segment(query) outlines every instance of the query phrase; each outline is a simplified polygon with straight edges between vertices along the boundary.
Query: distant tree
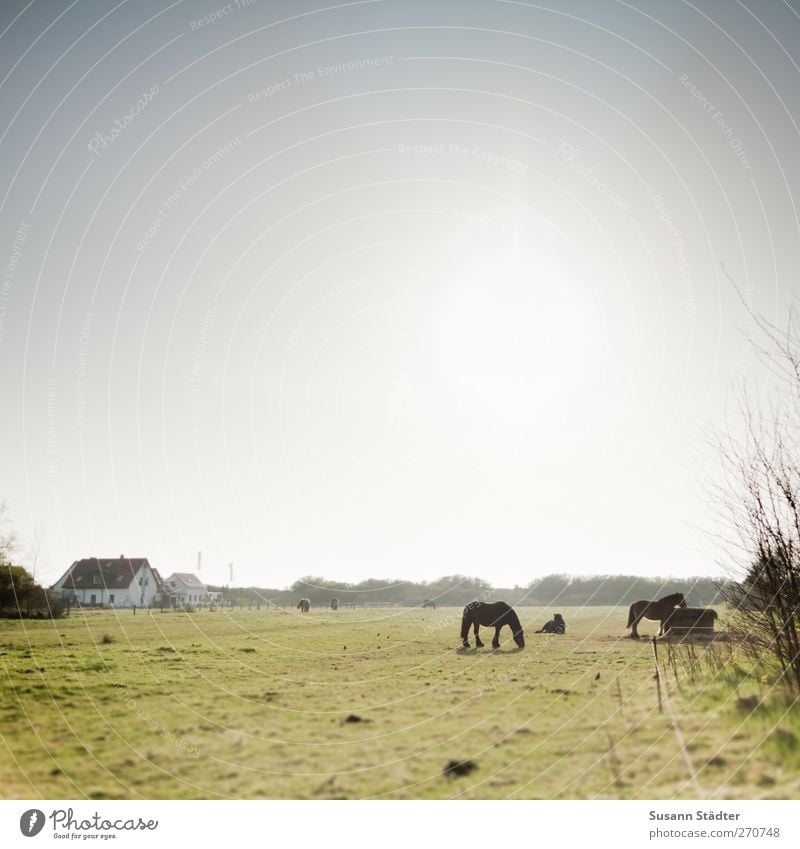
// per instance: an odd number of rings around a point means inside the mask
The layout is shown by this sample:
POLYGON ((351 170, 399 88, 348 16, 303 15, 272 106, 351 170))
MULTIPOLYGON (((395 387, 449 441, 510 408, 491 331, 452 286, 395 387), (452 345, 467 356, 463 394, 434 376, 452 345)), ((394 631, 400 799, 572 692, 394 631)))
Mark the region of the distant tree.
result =
POLYGON ((44 526, 40 524, 35 527, 31 536, 27 543, 24 560, 28 565, 29 570, 32 576, 35 580, 43 567, 47 568, 46 545, 46 536, 44 526))
POLYGON ((17 539, 13 524, 8 517, 7 503, 4 501, 0 501, 0 559, 6 561, 10 561, 17 547, 17 539))
POLYGON ((32 577, 24 567, 13 565, 4 559, 0 564, 0 612, 6 609, 21 611, 37 592, 41 592, 42 588, 34 581, 32 577))
POLYGON ((326 581, 323 577, 311 576, 304 576, 292 584, 291 589, 294 592, 299 592, 304 593, 310 588, 314 588, 325 585, 326 581))
POLYGON ((529 586, 531 597, 534 601, 540 604, 547 605, 560 601, 563 604, 564 595, 573 579, 569 576, 564 574, 551 574, 535 580, 529 586))
MULTIPOLYGON (((34 612, 50 616, 60 616, 63 612, 62 606, 51 599, 48 591, 38 584, 31 573, 22 566, 12 563, 17 549, 17 539, 13 524, 8 517, 6 502, 0 502, 0 614, 4 612, 17 616, 34 612)), ((36 547, 37 559, 41 547, 36 547)))

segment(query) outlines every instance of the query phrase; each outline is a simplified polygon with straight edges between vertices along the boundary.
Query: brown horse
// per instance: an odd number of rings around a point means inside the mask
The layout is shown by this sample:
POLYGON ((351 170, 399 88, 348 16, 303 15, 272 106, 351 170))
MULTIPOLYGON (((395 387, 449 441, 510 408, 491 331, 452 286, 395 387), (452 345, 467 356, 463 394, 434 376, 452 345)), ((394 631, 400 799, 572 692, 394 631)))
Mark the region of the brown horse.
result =
POLYGON ((644 618, 660 622, 659 636, 661 636, 664 622, 670 615, 676 607, 686 608, 686 602, 683 593, 674 593, 657 601, 651 602, 640 600, 633 603, 630 607, 627 628, 631 629, 631 638, 638 639, 637 625, 644 618))
POLYGON ((297 608, 301 613, 305 613, 309 612, 311 604, 309 599, 305 598, 301 598, 298 603, 297 608))

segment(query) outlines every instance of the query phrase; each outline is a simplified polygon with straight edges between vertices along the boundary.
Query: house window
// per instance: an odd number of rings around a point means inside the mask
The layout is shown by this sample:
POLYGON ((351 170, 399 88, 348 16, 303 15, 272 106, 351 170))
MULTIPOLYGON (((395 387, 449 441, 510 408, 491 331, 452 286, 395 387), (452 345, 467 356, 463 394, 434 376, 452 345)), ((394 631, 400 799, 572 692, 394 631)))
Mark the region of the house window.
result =
POLYGON ((94 606, 96 603, 96 596, 95 594, 91 594, 90 599, 90 604, 94 606))
POLYGON ((93 584, 96 585, 100 585, 101 583, 101 578, 99 575, 95 575, 94 577, 93 575, 93 584))
POLYGON ((115 598, 114 594, 109 594, 109 602, 110 604, 114 604, 115 598))

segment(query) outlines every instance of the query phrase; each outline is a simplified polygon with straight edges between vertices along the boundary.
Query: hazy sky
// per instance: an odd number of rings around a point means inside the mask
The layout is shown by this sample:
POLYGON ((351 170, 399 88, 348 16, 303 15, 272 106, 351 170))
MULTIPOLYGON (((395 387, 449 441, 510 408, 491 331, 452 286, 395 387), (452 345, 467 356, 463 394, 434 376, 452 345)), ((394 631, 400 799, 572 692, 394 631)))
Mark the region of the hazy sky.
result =
POLYGON ((799 280, 800 4, 784 2, 531 2, 376 0, 328 5, 322 2, 108 0, 3 0, 0 13, 0 263, 0 490, 21 537, 41 539, 40 578, 53 581, 76 557, 147 556, 162 573, 192 570, 202 548, 206 581, 225 582, 233 560, 236 583, 282 586, 307 573, 352 581, 371 576, 427 579, 460 571, 508 586, 548 573, 718 574, 706 484, 716 469, 703 444, 707 426, 727 427, 734 388, 746 378, 756 399, 770 391, 750 349, 751 326, 725 270, 761 315, 780 321, 799 280))

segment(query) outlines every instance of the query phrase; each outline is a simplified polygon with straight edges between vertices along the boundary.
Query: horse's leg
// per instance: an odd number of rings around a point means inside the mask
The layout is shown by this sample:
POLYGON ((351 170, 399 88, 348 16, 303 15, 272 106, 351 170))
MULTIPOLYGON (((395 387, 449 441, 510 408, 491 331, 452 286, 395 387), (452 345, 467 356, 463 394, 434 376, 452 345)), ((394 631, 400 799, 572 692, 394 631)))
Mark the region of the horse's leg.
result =
POLYGON ((484 646, 484 643, 480 640, 479 633, 479 624, 477 619, 474 624, 474 633, 476 645, 479 648, 484 646))
POLYGON ((462 615, 461 630, 462 647, 466 649, 470 648, 469 637, 470 622, 466 609, 462 615))
POLYGON ((640 639, 637 628, 638 624, 641 619, 641 615, 637 615, 634 619, 631 626, 631 632, 630 637, 633 639, 640 639))
POLYGON ((495 626, 495 632, 494 637, 492 641, 492 646, 496 649, 500 647, 500 641, 499 637, 500 631, 502 626, 495 626))

